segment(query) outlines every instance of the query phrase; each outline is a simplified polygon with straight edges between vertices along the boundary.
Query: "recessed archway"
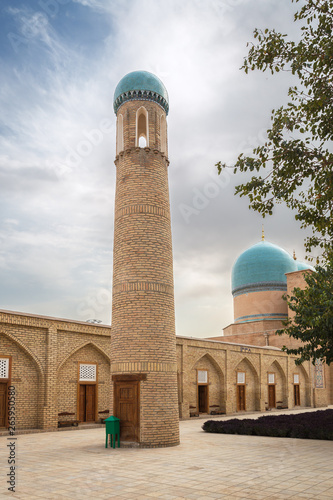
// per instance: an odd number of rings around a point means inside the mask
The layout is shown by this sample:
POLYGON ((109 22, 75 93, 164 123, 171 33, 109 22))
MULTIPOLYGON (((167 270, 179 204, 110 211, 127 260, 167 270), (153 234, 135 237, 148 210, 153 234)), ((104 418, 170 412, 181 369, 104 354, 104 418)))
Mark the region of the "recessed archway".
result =
POLYGON ((190 403, 190 409, 195 410, 200 413, 210 413, 213 411, 225 411, 224 382, 224 375, 218 363, 210 354, 207 353, 202 355, 193 365, 191 371, 191 378, 192 382, 191 386, 190 403))
POLYGON ((234 409, 237 411, 256 411, 260 409, 259 380, 258 374, 255 368, 248 358, 244 357, 238 364, 235 369, 234 376, 236 391, 234 402, 234 409), (242 387, 242 390, 239 390, 238 387, 242 387))

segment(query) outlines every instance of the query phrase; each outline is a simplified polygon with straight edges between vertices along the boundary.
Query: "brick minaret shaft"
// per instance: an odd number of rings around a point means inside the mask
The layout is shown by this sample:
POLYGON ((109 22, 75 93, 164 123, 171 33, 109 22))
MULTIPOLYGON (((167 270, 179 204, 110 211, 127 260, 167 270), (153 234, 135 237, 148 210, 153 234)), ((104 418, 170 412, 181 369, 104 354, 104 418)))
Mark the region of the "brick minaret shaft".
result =
MULTIPOLYGON (((131 100, 121 105, 117 112, 117 154, 115 162, 117 171, 116 183, 114 241, 111 363, 113 400, 117 398, 114 380, 139 379, 139 426, 137 441, 147 447, 179 445, 179 426, 177 392, 177 378, 172 247, 168 178, 168 168, 166 126, 166 113, 158 103, 144 100, 131 100), (137 117, 143 107, 146 114, 142 120, 147 127, 146 134, 149 138, 148 147, 138 148, 138 128, 145 128, 137 117), (164 138, 160 127, 163 120, 164 138)), ((119 402, 114 401, 114 415, 119 409, 119 402)))

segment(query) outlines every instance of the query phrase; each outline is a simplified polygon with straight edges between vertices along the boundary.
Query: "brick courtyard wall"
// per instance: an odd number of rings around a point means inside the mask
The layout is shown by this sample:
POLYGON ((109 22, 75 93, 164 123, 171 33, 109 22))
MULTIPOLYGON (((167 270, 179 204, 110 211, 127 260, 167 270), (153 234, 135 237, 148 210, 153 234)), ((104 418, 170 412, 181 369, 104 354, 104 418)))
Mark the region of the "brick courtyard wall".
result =
POLYGON ((255 347, 251 346, 182 337, 177 337, 177 359, 180 385, 179 392, 179 405, 181 418, 188 418, 193 411, 193 407, 198 408, 198 398, 196 390, 195 375, 194 369, 198 367, 208 370, 209 380, 214 380, 214 384, 209 385, 209 407, 215 405, 215 399, 211 399, 210 394, 214 397, 220 390, 220 410, 229 414, 237 412, 237 371, 244 371, 246 375, 246 411, 265 411, 268 405, 268 373, 274 373, 276 382, 276 402, 290 408, 294 408, 293 379, 293 374, 298 373, 300 378, 301 406, 313 406, 313 399, 311 385, 312 376, 311 365, 308 361, 301 367, 295 366, 295 359, 277 348, 271 347, 255 347), (220 380, 215 380, 217 372, 220 380))
POLYGON ((92 363, 97 362, 99 367, 100 376, 98 390, 99 411, 110 408, 109 371, 110 339, 110 327, 28 314, 5 311, 0 311, 0 355, 11 356, 12 364, 12 374, 11 383, 15 386, 16 396, 16 429, 45 429, 56 430, 58 425, 58 412, 65 411, 63 407, 75 409, 76 416, 77 394, 77 374, 77 365, 76 358, 82 356, 82 360, 92 363), (73 368, 76 361, 76 374, 67 367, 73 368), (69 370, 67 378, 63 372, 69 370))
MULTIPOLYGON (((323 388, 314 388, 314 367, 309 361, 300 366, 295 365, 294 358, 274 347, 256 347, 177 336, 178 389, 176 385, 176 373, 173 365, 150 362, 133 362, 132 368, 134 372, 147 373, 147 380, 141 381, 141 406, 142 436, 149 436, 144 444, 154 447, 152 425, 159 426, 154 420, 155 413, 161 416, 167 414, 169 420, 175 419, 178 415, 182 418, 190 418, 190 405, 197 408, 196 369, 208 370, 210 412, 220 402, 220 409, 228 414, 236 412, 236 371, 241 368, 247 373, 247 411, 253 408, 264 411, 268 402, 267 383, 267 372, 276 373, 276 401, 282 401, 290 408, 294 408, 294 395, 293 374, 299 373, 301 406, 323 407, 329 403, 331 368, 324 365, 323 388), (172 377, 172 397, 177 399, 177 388, 179 406, 167 407, 164 398, 155 398, 154 393, 155 384, 162 392, 172 377)), ((78 362, 98 363, 98 412, 111 408, 110 399, 111 395, 109 373, 110 327, 4 311, 0 311, 0 356, 12 356, 12 383, 16 391, 16 429, 57 429, 58 412, 69 411, 77 413, 77 402, 78 362)), ((171 430, 160 425, 156 434, 168 442, 171 430)), ((122 373, 130 372, 128 363, 122 373)))

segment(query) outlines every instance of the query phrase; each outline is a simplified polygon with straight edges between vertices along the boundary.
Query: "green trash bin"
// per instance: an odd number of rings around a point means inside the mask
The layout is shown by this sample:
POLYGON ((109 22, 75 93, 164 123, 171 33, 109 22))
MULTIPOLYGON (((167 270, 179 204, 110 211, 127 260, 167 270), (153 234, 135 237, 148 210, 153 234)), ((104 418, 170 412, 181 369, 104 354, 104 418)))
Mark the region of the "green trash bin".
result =
POLYGON ((106 434, 106 441, 105 446, 107 449, 108 445, 108 437, 110 434, 110 447, 116 448, 115 447, 115 443, 116 437, 117 435, 118 443, 118 447, 120 447, 120 419, 114 416, 111 416, 106 419, 105 418, 106 434))

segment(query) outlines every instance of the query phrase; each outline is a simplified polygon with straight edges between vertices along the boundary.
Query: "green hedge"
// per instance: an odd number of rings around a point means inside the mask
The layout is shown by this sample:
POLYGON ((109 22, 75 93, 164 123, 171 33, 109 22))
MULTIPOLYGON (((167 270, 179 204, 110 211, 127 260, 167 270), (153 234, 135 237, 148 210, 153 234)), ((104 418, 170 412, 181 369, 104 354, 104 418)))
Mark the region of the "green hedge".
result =
POLYGON ((213 433, 232 434, 295 438, 308 439, 333 440, 333 410, 322 410, 297 414, 277 415, 262 416, 256 419, 234 419, 219 421, 221 420, 210 420, 205 422, 202 427, 204 431, 213 433))

